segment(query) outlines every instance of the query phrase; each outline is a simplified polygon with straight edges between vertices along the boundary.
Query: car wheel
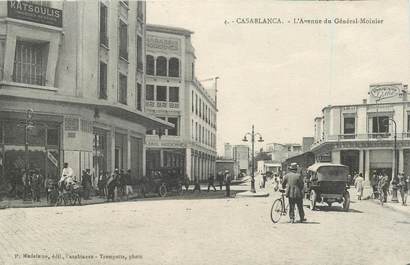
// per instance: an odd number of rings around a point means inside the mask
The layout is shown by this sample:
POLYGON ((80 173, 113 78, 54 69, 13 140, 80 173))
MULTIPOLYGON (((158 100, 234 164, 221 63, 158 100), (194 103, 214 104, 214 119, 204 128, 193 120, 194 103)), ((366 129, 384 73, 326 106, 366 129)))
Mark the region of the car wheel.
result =
POLYGON ((317 195, 315 191, 313 190, 311 190, 310 195, 310 210, 313 210, 311 211, 315 210, 316 204, 317 195))
POLYGON ((159 194, 161 197, 165 197, 167 194, 167 188, 165 183, 162 183, 160 187, 159 188, 159 194))

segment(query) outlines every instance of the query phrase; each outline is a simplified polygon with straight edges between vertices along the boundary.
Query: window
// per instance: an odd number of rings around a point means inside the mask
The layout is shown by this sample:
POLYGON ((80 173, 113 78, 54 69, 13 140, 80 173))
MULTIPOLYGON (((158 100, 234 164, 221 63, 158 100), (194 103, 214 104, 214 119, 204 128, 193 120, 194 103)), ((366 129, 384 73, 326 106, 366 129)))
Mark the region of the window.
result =
POLYGON ((146 88, 146 100, 148 100, 153 101, 154 99, 154 85, 148 85, 147 83, 146 88))
POLYGON ((143 1, 137 1, 137 17, 142 20, 143 20, 143 4, 142 6, 143 1))
POLYGON ((106 6, 102 3, 100 3, 100 44, 102 44, 108 47, 108 39, 107 28, 107 24, 108 10, 106 6))
POLYGON ((45 86, 45 77, 47 65, 48 44, 43 44, 26 42, 22 41, 17 41, 16 45, 14 66, 13 73, 13 81, 15 82, 38 85, 45 86))
POLYGON ((166 93, 167 87, 165 86, 157 86, 157 90, 156 99, 158 101, 166 101, 167 99, 167 91, 166 93))
MULTIPOLYGON (((192 127, 191 132, 192 136, 192 140, 195 140, 194 133, 194 128, 195 130, 194 126, 194 122, 192 119, 192 127)), ((0 126, 0 130, 1 132, 1 128, 0 126)), ((1 122, 0 125, 1 127, 1 122)))
POLYGON ((202 117, 202 102, 200 98, 199 99, 199 117, 203 118, 202 117))
POLYGON ((100 62, 100 67, 99 86, 99 98, 102 99, 107 99, 107 64, 100 62))
POLYGON ((198 135, 199 135, 198 140, 201 144, 202 141, 202 137, 201 139, 202 133, 201 135, 202 131, 201 126, 199 123, 198 131, 198 135))
POLYGON ((47 145, 59 146, 58 145, 59 139, 59 130, 56 128, 47 128, 47 145))
POLYGON ((179 77, 179 59, 175 58, 171 58, 169 61, 169 76, 172 77, 179 77))
POLYGON ((373 117, 373 133, 388 133, 389 131, 389 117, 387 116, 379 116, 377 117, 373 117))
POLYGON ((165 57, 161 56, 156 59, 156 75, 159 76, 166 76, 167 74, 167 59, 165 57))
POLYGON ((407 118, 407 131, 410 132, 410 115, 408 115, 407 118))
POLYGON ((119 28, 119 42, 120 40, 119 47, 119 56, 124 59, 128 60, 128 26, 121 20, 120 19, 119 28))
POLYGON ((172 102, 179 102, 179 87, 169 87, 169 101, 172 102))
POLYGON ((195 71, 194 70, 195 66, 193 62, 192 65, 192 70, 191 68, 192 72, 191 75, 192 73, 192 79, 194 79, 195 75, 195 71))
POLYGON ((192 113, 194 113, 194 91, 192 91, 191 100, 191 101, 192 107, 191 105, 192 109, 192 113))
POLYGON ((199 123, 195 122, 195 141, 198 141, 198 124, 199 123))
POLYGON ((171 129, 168 129, 168 135, 177 136, 178 136, 179 129, 178 128, 178 118, 170 118, 169 116, 168 121, 168 122, 174 124, 175 127, 171 129))
POLYGON ((154 135, 154 130, 150 129, 151 130, 147 130, 146 133, 148 135, 154 135))
POLYGON ((355 118, 353 117, 345 117, 344 120, 344 134, 355 134, 355 118))
POLYGON ((119 76, 119 90, 118 101, 121 103, 126 105, 127 103, 127 76, 124 75, 120 73, 119 76))
POLYGON ((198 97, 196 93, 195 96, 195 114, 198 115, 198 97))
POLYGON ((139 83, 137 83, 136 100, 136 106, 137 110, 142 110, 142 102, 141 104, 142 96, 142 85, 139 83))
POLYGON ((138 35, 137 38, 137 70, 143 70, 143 48, 142 37, 138 35))
POLYGON ((147 55, 146 58, 146 74, 149 75, 154 75, 155 73, 155 71, 154 66, 155 68, 154 57, 151 55, 147 55))

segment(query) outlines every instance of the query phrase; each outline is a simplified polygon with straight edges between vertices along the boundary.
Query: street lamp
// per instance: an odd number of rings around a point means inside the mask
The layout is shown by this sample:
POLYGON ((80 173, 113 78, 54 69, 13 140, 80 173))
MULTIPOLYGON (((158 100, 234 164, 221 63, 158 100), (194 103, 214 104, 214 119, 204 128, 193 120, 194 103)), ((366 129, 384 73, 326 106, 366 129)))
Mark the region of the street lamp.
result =
POLYGON ((248 142, 248 139, 245 137, 249 136, 251 137, 252 149, 252 173, 251 178, 252 176, 251 183, 251 191, 252 193, 256 193, 255 186, 254 169, 255 163, 254 150, 255 136, 259 136, 258 142, 262 142, 264 141, 260 133, 255 133, 254 130, 254 125, 252 125, 252 131, 250 134, 249 132, 245 134, 243 139, 241 140, 244 142, 248 142))
POLYGON ((25 120, 21 121, 19 126, 24 126, 25 147, 25 172, 26 176, 28 175, 29 161, 29 136, 28 138, 29 133, 29 129, 33 128, 34 126, 32 119, 33 117, 33 111, 32 109, 28 109, 26 112, 26 116, 25 120))
POLYGON ((398 202, 397 193, 397 183, 395 183, 398 173, 398 168, 397 149, 397 125, 395 120, 391 118, 387 119, 392 122, 393 122, 394 126, 394 169, 392 182, 394 183, 392 189, 392 202, 398 202))

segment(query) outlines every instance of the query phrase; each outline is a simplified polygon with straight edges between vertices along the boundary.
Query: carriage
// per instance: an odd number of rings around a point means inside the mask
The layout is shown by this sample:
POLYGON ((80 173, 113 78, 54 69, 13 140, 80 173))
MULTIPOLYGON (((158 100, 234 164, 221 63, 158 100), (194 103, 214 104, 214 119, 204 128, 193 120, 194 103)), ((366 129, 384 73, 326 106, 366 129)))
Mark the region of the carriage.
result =
POLYGON ((138 193, 140 197, 144 197, 150 193, 156 193, 161 197, 165 197, 171 191, 175 191, 178 195, 182 195, 182 187, 183 181, 180 174, 175 170, 164 168, 156 171, 153 171, 150 175, 139 180, 137 184, 138 189, 138 193))
POLYGON ((350 201, 350 195, 348 190, 349 186, 348 181, 349 167, 340 164, 324 163, 316 163, 307 168, 307 187, 306 192, 308 193, 310 202, 310 209, 314 210, 317 203, 323 202, 328 204, 329 208, 333 202, 342 203, 342 206, 345 211, 349 211, 350 201))

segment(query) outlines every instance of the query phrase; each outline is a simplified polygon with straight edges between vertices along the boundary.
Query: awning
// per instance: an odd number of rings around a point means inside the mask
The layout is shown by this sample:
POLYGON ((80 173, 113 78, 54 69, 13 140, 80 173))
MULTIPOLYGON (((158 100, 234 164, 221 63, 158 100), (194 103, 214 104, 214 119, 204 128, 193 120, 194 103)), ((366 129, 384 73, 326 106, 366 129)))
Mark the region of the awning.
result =
MULTIPOLYGON (((173 124, 160 119, 141 111, 134 109, 122 104, 109 102, 104 100, 92 99, 68 96, 58 95, 53 92, 28 93, 24 90, 10 88, 14 88, 12 84, 4 84, 4 83, 0 85, 0 99, 9 97, 10 99, 17 98, 50 102, 59 102, 67 104, 73 104, 85 106, 92 108, 97 112, 102 110, 108 113, 142 125, 148 129, 170 129, 175 128, 173 124)), ((21 118, 25 117, 23 113, 21 118)), ((33 115, 36 116, 37 112, 33 115)))

